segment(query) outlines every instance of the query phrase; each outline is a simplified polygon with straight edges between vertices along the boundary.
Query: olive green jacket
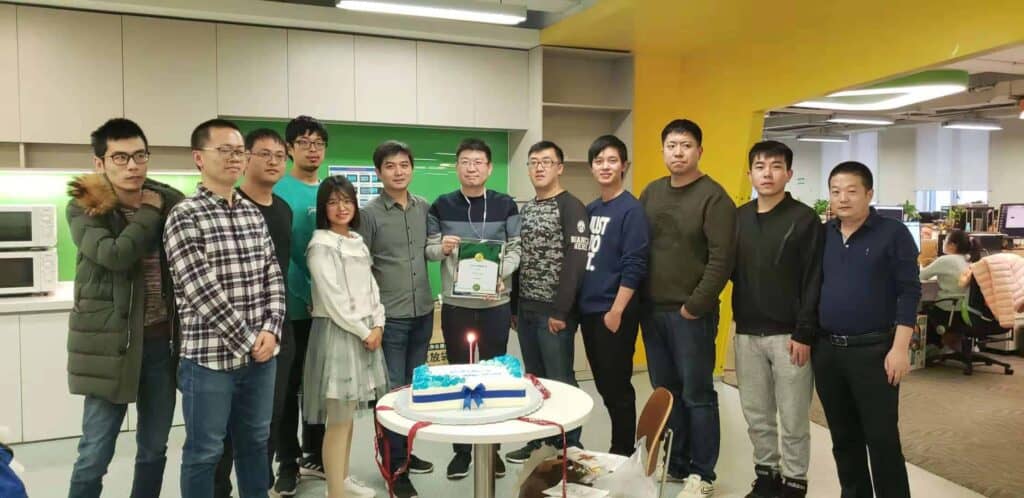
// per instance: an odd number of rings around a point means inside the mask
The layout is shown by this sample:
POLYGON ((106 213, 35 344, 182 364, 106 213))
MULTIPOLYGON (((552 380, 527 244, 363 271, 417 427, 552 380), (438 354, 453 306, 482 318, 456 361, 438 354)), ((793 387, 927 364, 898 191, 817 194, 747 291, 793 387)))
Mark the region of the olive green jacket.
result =
POLYGON ((143 203, 130 222, 119 209, 116 195, 104 176, 97 174, 79 176, 69 183, 70 200, 66 212, 72 238, 78 250, 76 260, 73 309, 70 314, 68 341, 68 378, 70 393, 95 396, 116 403, 136 402, 142 361, 145 285, 142 264, 145 255, 159 248, 164 275, 162 292, 171 320, 171 343, 167 346, 177 353, 177 325, 171 281, 162 244, 162 234, 167 214, 172 207, 183 198, 183 194, 170 186, 147 179, 143 187, 161 194, 163 201, 161 210, 143 203))

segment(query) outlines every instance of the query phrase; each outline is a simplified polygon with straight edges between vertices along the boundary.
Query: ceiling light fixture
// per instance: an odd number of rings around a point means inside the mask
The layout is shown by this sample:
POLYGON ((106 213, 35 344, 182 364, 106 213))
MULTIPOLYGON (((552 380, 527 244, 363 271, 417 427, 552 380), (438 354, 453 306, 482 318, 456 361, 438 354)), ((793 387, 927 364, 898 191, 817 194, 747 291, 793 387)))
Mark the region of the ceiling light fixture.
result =
POLYGON ((998 131, 1003 129, 999 122, 995 120, 985 119, 958 119, 943 122, 942 127, 949 129, 973 130, 990 131, 998 131))
POLYGON ((801 135, 797 136, 797 141, 832 143, 845 143, 849 142, 849 135, 829 134, 814 134, 812 135, 801 135))
POLYGON ((827 109, 842 111, 879 111, 895 109, 965 91, 968 87, 969 75, 967 71, 959 70, 932 70, 894 79, 864 88, 839 92, 823 97, 795 104, 796 107, 827 109))
POLYGON ((882 117, 866 116, 849 115, 835 114, 826 121, 833 123, 871 125, 892 125, 895 121, 891 119, 882 117))
POLYGON ((515 25, 526 21, 526 7, 500 4, 489 4, 477 1, 439 0, 341 0, 336 4, 339 8, 356 11, 378 13, 406 15, 464 21, 509 25, 515 25))

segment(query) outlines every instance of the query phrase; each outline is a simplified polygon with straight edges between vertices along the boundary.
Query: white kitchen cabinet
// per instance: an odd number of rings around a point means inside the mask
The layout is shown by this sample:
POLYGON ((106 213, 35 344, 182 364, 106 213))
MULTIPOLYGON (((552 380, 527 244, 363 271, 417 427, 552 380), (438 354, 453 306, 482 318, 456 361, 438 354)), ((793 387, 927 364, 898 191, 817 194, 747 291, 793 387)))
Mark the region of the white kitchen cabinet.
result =
POLYGON ((67 337, 69 313, 65 312, 20 314, 22 364, 21 368, 22 382, 23 440, 29 441, 80 436, 83 410, 83 396, 69 394, 67 375, 67 337))
POLYGON ((142 127, 151 146, 189 146, 191 132, 196 125, 217 115, 217 74, 216 25, 211 23, 129 16, 123 16, 124 63, 124 114, 142 127))
POLYGON ((80 144, 89 144, 91 131, 110 118, 123 116, 122 31, 121 16, 88 12, 17 6, 17 16, 19 97, 21 125, 21 140, 25 142, 80 144))
POLYGON ((295 30, 288 30, 288 116, 309 115, 325 121, 353 121, 355 116, 354 40, 352 35, 295 30))
POLYGON ((217 57, 217 102, 219 115, 226 116, 275 118, 289 118, 289 106, 287 29, 218 24, 216 49, 217 57))
POLYGON ((355 108, 355 119, 361 122, 399 124, 415 124, 417 120, 417 68, 416 41, 356 36, 354 42, 355 108))
POLYGON ((417 92, 417 116, 419 124, 438 126, 469 127, 474 126, 474 87, 476 80, 474 59, 476 48, 442 43, 417 42, 417 59, 416 70, 417 92))
POLYGON ((479 47, 473 48, 475 71, 473 88, 474 114, 473 124, 479 128, 512 129, 528 129, 529 57, 528 51, 479 47))
POLYGON ((19 321, 15 316, 12 320, 12 315, 0 316, 0 380, 0 427, 6 427, 8 431, 7 437, 1 439, 6 443, 17 443, 22 441, 22 411, 21 388, 21 359, 19 343, 20 330, 19 321))
POLYGON ((12 5, 0 5, 0 67, 5 68, 0 74, 0 142, 18 142, 20 138, 20 123, 18 81, 18 48, 16 14, 16 7, 12 5))

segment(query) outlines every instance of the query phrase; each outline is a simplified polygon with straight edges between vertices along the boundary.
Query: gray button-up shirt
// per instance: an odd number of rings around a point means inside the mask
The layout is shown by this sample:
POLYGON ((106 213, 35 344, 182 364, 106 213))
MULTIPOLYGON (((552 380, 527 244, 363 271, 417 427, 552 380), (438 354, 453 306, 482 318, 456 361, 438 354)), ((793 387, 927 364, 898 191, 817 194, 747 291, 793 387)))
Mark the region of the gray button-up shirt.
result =
POLYGON ((373 258, 372 270, 381 292, 381 300, 388 318, 410 318, 422 316, 433 312, 433 301, 427 269, 425 254, 427 239, 427 218, 430 205, 421 197, 409 193, 406 210, 386 193, 382 193, 361 209, 359 233, 363 238, 373 258))

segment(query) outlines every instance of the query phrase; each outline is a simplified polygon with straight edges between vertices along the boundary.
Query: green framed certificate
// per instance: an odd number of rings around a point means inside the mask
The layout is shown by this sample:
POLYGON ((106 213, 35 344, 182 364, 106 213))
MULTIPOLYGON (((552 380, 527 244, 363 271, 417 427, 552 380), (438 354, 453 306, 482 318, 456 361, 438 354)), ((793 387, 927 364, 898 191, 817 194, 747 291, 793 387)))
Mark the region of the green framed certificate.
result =
POLYGON ((462 297, 493 298, 498 297, 498 285, 501 273, 501 264, 505 242, 488 240, 462 240, 459 245, 457 257, 458 261, 453 288, 453 295, 462 297))

